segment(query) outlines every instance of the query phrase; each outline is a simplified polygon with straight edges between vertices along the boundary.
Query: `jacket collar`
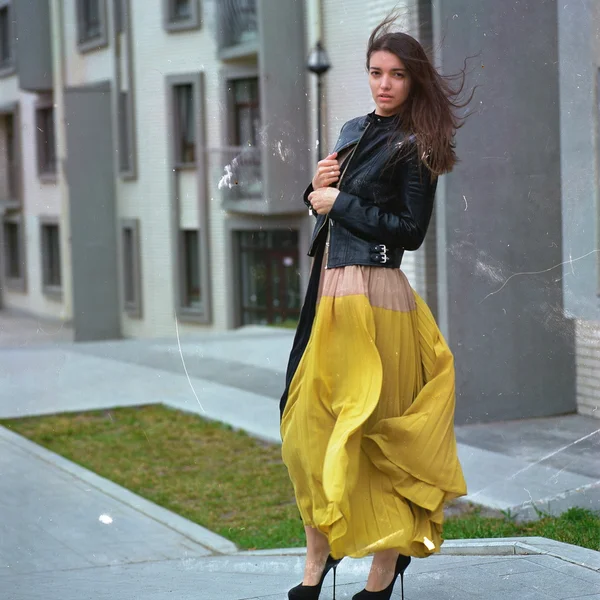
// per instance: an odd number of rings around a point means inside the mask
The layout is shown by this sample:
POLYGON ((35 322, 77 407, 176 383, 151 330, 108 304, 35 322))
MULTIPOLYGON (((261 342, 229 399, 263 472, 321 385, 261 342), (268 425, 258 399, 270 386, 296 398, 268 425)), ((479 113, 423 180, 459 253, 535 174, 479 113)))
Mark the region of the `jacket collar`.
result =
POLYGON ((358 117, 347 122, 343 127, 333 152, 338 152, 357 143, 367 126, 368 122, 368 115, 358 117))

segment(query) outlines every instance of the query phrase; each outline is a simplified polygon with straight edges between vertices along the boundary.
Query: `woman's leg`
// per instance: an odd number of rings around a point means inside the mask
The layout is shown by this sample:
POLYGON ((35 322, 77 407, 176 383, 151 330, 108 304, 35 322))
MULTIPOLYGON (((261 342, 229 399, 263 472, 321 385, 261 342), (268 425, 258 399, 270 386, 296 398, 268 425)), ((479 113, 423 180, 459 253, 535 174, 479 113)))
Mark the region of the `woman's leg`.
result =
POLYGON ((305 526, 307 545, 307 551, 303 584, 306 585, 314 585, 318 584, 324 569, 326 561, 330 551, 329 545, 326 536, 315 528, 305 526))
POLYGON ((399 554, 397 551, 392 549, 375 553, 373 559, 371 568, 365 589, 371 592, 376 592, 387 588, 392 581, 394 576, 396 564, 399 554))

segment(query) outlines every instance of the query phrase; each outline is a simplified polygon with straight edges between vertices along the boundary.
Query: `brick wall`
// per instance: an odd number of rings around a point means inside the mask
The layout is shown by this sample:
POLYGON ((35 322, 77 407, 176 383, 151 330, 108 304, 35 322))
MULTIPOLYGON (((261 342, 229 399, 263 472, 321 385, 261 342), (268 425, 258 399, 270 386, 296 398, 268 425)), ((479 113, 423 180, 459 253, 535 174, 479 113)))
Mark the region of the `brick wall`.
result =
POLYGON ((600 322, 576 321, 576 365, 577 371, 576 382, 578 413, 592 416, 600 419, 600 322))

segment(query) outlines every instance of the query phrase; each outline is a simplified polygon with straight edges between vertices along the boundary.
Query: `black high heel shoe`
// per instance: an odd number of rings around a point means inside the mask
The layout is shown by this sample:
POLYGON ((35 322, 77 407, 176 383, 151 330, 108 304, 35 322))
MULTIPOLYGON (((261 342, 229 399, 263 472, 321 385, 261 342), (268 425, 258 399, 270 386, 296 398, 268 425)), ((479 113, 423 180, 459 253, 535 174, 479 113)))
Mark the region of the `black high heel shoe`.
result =
POLYGON ((324 580, 328 572, 333 569, 334 580, 333 585, 333 600, 335 600, 336 570, 338 565, 342 559, 333 559, 329 554, 322 574, 318 584, 313 586, 309 586, 301 584, 289 590, 288 595, 288 600, 318 600, 324 580))
POLYGON ((402 600, 404 600, 403 578, 404 572, 411 562, 411 557, 409 556, 399 555, 396 564, 394 577, 388 587, 383 590, 376 592, 371 592, 364 589, 356 595, 354 595, 352 600, 390 600, 394 586, 394 585, 399 574, 401 578, 401 584, 402 600))

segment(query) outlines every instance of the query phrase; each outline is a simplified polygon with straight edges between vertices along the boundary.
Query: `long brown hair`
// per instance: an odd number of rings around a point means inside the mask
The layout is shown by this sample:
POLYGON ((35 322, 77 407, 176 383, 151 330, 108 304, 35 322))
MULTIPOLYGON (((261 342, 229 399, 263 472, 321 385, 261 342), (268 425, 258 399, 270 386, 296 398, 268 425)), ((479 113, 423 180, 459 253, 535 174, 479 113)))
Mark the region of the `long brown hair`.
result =
MULTIPOLYGON (((371 57, 374 52, 387 51, 397 56, 402 62, 410 77, 410 91, 408 97, 402 106, 399 116, 399 129, 403 139, 414 136, 416 143, 418 155, 434 177, 451 171, 458 160, 455 151, 455 131, 462 126, 467 116, 459 117, 456 111, 467 106, 474 95, 475 87, 466 100, 461 101, 461 96, 465 86, 465 67, 458 74, 446 76, 440 74, 432 64, 420 43, 408 34, 391 30, 397 18, 396 13, 391 13, 373 30, 368 43, 366 65, 369 71, 371 57), (455 88, 452 82, 457 79, 461 80, 455 88)), ((410 150, 410 144, 398 144, 402 154, 410 150)))

